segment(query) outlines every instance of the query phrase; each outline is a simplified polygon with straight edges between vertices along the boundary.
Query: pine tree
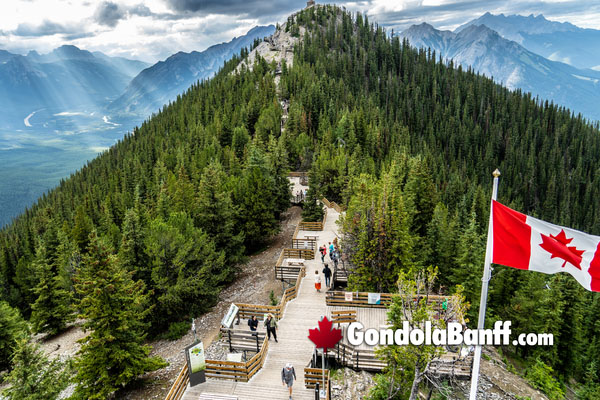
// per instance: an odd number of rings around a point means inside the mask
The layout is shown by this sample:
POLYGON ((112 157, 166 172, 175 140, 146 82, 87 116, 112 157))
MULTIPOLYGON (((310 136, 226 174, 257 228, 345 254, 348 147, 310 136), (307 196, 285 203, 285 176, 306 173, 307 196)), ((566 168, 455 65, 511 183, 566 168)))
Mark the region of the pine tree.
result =
POLYGON ((77 207, 74 219, 74 225, 71 233, 74 241, 79 249, 80 253, 84 253, 87 249, 89 242, 89 236, 93 228, 93 224, 89 216, 87 215, 85 207, 82 204, 77 207))
POLYGON ((38 345, 32 342, 29 337, 24 336, 17 341, 15 348, 15 352, 12 358, 12 370, 6 379, 10 385, 2 394, 7 400, 54 400, 59 398, 59 394, 66 388, 69 382, 70 370, 67 366, 57 359, 50 361, 45 355, 38 345))
POLYGON ((225 251, 226 265, 233 273, 234 265, 242 261, 245 248, 243 244, 244 237, 243 232, 235 233, 236 221, 236 208, 232 202, 230 192, 226 185, 226 176, 220 163, 214 162, 204 169, 197 190, 197 205, 196 226, 204 227, 205 232, 213 239, 217 249, 225 251))
POLYGON ((146 325, 143 321, 152 310, 148 305, 143 282, 132 280, 131 273, 119 267, 118 261, 110 252, 104 243, 92 232, 88 252, 84 257, 82 265, 77 272, 75 288, 82 299, 79 304, 80 316, 84 321, 83 329, 90 334, 81 340, 82 345, 75 363, 77 385, 74 395, 75 399, 105 399, 143 373, 155 370, 166 365, 160 358, 148 357, 150 347, 144 344, 146 325))
POLYGON ((147 287, 150 287, 151 281, 151 270, 147 256, 145 252, 145 235, 143 223, 140 217, 140 211, 138 207, 126 210, 123 226, 123 233, 118 255, 118 259, 122 267, 127 270, 133 272, 133 276, 134 280, 143 280, 147 287))
POLYGON ((479 233, 476 221, 476 214, 472 211, 469 223, 460 236, 457 245, 456 267, 452 276, 452 283, 463 285, 465 290, 465 296, 468 302, 473 305, 469 311, 468 315, 470 321, 477 321, 479 298, 481 287, 481 278, 485 254, 485 237, 479 233))
POLYGON ((6 301, 0 301, 0 369, 4 369, 8 368, 17 340, 28 333, 28 328, 26 323, 21 316, 18 310, 11 307, 6 301))
POLYGON ((37 253, 36 262, 41 273, 41 278, 39 283, 33 292, 38 296, 36 301, 32 306, 31 322, 36 332, 45 332, 53 336, 66 328, 68 322, 72 321, 74 317, 71 305, 71 295, 65 284, 64 274, 62 273, 63 265, 60 264, 60 259, 59 248, 60 244, 56 227, 52 224, 45 233, 43 239, 38 247, 37 253))
POLYGON ((244 224, 245 240, 247 247, 255 249, 258 247, 278 231, 279 227, 274 212, 274 199, 272 195, 272 185, 264 171, 259 166, 253 166, 248 168, 245 172, 241 187, 240 212, 240 217, 244 224))
POLYGON ((184 213, 172 213, 167 221, 157 218, 151 222, 146 239, 146 250, 152 266, 152 287, 154 291, 153 300, 156 307, 156 312, 152 314, 153 328, 158 329, 164 328, 167 323, 184 320, 190 317, 195 317, 204 312, 216 302, 219 286, 229 278, 229 270, 224 268, 225 256, 223 250, 217 251, 214 243, 203 230, 195 227, 191 218, 184 213))

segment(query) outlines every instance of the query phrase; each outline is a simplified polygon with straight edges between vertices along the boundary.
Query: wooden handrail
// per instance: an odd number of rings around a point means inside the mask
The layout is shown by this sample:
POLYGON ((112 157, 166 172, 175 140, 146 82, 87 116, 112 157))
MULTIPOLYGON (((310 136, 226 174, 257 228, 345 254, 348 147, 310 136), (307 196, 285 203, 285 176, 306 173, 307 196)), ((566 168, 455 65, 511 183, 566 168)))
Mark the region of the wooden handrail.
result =
MULTIPOLYGON (((326 305, 331 306, 366 307, 375 308, 387 308, 390 304, 393 296, 397 296, 397 294, 384 293, 380 293, 380 304, 368 304, 368 292, 353 292, 353 297, 352 301, 345 301, 345 292, 341 291, 328 291, 326 294, 326 305)), ((428 303, 440 307, 443 302, 451 300, 451 296, 433 295, 419 297, 428 297, 428 303)))
POLYGON ((187 362, 184 362, 184 365, 181 370, 172 386, 165 399, 166 400, 179 400, 182 398, 186 388, 189 382, 188 367, 187 362))

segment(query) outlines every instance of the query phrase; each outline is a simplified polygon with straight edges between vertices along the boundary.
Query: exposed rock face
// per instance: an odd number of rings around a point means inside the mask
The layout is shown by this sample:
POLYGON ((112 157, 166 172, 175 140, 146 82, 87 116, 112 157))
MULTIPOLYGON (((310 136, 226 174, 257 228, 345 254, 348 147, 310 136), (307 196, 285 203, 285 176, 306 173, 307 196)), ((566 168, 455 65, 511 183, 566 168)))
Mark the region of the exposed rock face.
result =
POLYGON ((347 400, 362 399, 366 398, 370 387, 373 386, 373 380, 374 374, 363 371, 357 372, 348 368, 344 368, 335 373, 332 379, 332 387, 331 394, 333 400, 347 400))
POLYGON ((288 67, 293 65, 293 50, 295 45, 300 41, 303 36, 305 31, 305 27, 300 27, 300 32, 299 37, 292 36, 290 32, 286 32, 286 22, 278 28, 274 34, 259 44, 256 48, 251 51, 246 60, 241 62, 236 69, 238 73, 243 65, 251 70, 258 54, 269 63, 275 61, 279 66, 284 59, 288 67))

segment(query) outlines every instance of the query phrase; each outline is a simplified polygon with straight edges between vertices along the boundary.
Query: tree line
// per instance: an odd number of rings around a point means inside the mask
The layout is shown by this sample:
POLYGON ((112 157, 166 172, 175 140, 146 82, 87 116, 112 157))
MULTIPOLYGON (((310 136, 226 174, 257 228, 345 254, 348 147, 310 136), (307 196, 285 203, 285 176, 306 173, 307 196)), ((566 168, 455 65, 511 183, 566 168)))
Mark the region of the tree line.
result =
MULTIPOLYGON (((177 323, 207 311, 216 300, 220 288, 232 281, 243 256, 259 249, 277 229, 280 216, 289 205, 288 170, 309 170, 311 184, 305 215, 314 221, 322 218, 315 201, 322 196, 346 206, 344 250, 355 268, 349 284, 354 289, 394 292, 400 273, 438 266, 437 290, 451 294, 460 283, 471 307, 467 315, 475 322, 491 187, 491 171, 498 167, 502 173, 499 200, 529 215, 596 234, 600 234, 599 176, 594 162, 600 152, 599 127, 564 108, 503 87, 469 69, 444 62, 432 52, 416 49, 359 14, 354 15, 329 5, 300 11, 289 18, 284 28, 303 38, 294 50, 294 66, 282 64, 279 85, 274 82, 278 66, 258 57, 254 65, 234 73, 242 57, 233 57, 213 79, 197 83, 110 149, 66 179, 0 232, 0 318, 12 332, 20 331, 25 317, 36 331, 57 333, 77 314, 90 322, 89 329, 101 333, 102 306, 131 305, 104 323, 119 327, 128 316, 139 315, 134 329, 143 337, 178 328, 177 323), (284 131, 280 129, 282 99, 289 100, 289 113, 284 131), (102 297, 102 293, 118 288, 120 295, 102 297)), ((487 322, 510 318, 516 332, 554 332, 555 347, 512 349, 518 356, 547 363, 563 381, 594 376, 600 349, 597 338, 599 297, 582 289, 569 276, 528 273, 498 266, 491 282, 487 322)), ((137 343, 123 353, 132 355, 137 367, 122 374, 129 378, 160 365, 160 360, 149 360, 142 341, 118 335, 121 343, 137 343)), ((8 366, 16 338, 3 336, 3 368, 8 366)), ((98 366, 76 365, 82 388, 98 366)), ((124 381, 107 376, 109 391, 121 386, 124 381)))

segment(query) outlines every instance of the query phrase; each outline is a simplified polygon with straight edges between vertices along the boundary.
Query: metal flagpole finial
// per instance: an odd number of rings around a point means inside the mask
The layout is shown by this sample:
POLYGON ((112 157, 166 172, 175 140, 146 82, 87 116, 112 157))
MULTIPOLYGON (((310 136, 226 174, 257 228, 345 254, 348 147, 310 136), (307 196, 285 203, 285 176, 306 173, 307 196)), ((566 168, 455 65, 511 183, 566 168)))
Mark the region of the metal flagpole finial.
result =
POLYGON ((500 169, 495 169, 494 173, 493 171, 493 176, 496 178, 500 176, 501 174, 499 170, 500 169))

